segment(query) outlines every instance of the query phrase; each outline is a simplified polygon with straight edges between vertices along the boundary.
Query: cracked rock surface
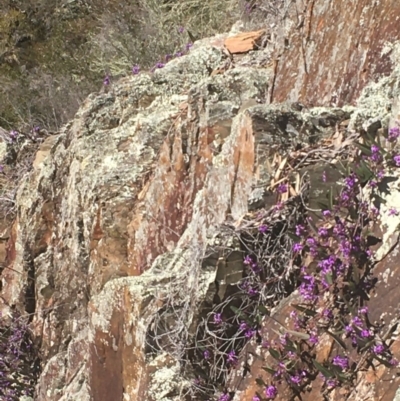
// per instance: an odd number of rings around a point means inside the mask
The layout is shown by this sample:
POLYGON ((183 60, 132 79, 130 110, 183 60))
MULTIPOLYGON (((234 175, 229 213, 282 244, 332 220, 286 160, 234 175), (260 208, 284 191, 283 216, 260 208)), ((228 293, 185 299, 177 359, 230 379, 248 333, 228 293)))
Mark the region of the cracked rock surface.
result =
MULTIPOLYGON (((4 257, 9 268, 2 271, 1 309, 4 314, 12 307, 32 314, 31 326, 42 358, 42 372, 39 379, 35 401, 183 401, 193 379, 182 371, 181 360, 185 339, 189 338, 201 311, 201 305, 217 292, 218 261, 210 259, 204 264, 207 247, 227 219, 237 221, 249 211, 273 205, 276 197, 266 189, 273 173, 267 165, 276 150, 289 151, 327 138, 344 122, 352 131, 386 129, 398 118, 399 72, 397 33, 388 29, 379 31, 380 23, 372 23, 369 48, 361 39, 343 48, 329 40, 322 53, 321 46, 333 35, 326 19, 333 15, 338 26, 344 23, 339 13, 346 5, 359 11, 364 1, 314 1, 301 31, 310 29, 309 38, 291 33, 290 48, 284 51, 277 66, 264 60, 273 60, 276 43, 233 60, 223 47, 224 35, 197 42, 188 55, 171 61, 162 69, 118 81, 107 91, 89 96, 73 120, 56 136, 48 138, 37 153, 33 169, 20 184, 17 197, 17 217, 11 228, 4 257), (365 73, 358 60, 363 54, 365 63, 385 44, 390 47, 387 58, 365 73), (149 344, 149 333, 158 330, 174 332, 177 315, 180 320, 179 332, 170 336, 159 336, 161 344, 149 344), (173 307, 175 315, 161 327, 156 325, 159 313, 173 307), (307 67, 303 65, 300 41, 305 47, 307 67), (329 96, 335 89, 338 93, 334 102, 329 96), (373 77, 380 77, 374 84, 366 85, 373 77), (155 347, 158 352, 149 352, 149 346, 155 347)), ((397 289, 400 274, 396 256, 399 248, 395 245, 395 251, 376 267, 384 279, 370 303, 376 303, 376 318, 389 313, 400 301, 397 289)), ((398 378, 383 380, 385 371, 378 378, 362 377, 350 399, 393 399, 399 386, 398 378)), ((235 400, 250 401, 261 366, 256 359, 248 376, 238 385, 233 378, 230 384, 237 393, 235 400)), ((395 223, 382 217, 381 231, 385 236, 385 245, 395 243, 395 223)), ((390 205, 400 207, 398 189, 394 184, 390 205)), ((319 190, 316 170, 311 192, 319 190)), ((232 263, 231 281, 241 267, 232 263)), ((400 356, 400 343, 397 338, 394 355, 400 356)), ((316 388, 306 399, 319 399, 316 388)), ((275 313, 285 316, 285 303, 275 313)), ((351 24, 354 39, 360 28, 351 24)), ((400 6, 389 0, 393 13, 400 6)), ((363 19, 373 18, 366 7, 363 19)), ((378 4, 376 8, 384 12, 387 6, 378 4)), ((331 399, 341 400, 339 393, 331 399)))

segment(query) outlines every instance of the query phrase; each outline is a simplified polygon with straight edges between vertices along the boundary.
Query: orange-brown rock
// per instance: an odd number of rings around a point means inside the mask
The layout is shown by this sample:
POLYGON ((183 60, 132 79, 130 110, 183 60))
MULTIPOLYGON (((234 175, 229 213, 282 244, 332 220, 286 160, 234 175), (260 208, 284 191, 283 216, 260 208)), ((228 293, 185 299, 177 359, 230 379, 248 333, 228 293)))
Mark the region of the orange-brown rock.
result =
POLYGON ((244 53, 257 48, 257 44, 261 44, 260 43, 261 38, 265 35, 266 31, 264 30, 259 30, 259 31, 239 33, 240 34, 226 38, 224 44, 227 49, 231 54, 244 53))
MULTIPOLYGON (((345 126, 349 131, 386 129, 390 120, 398 117, 394 111, 400 89, 399 49, 395 2, 336 1, 310 0, 301 21, 296 21, 294 7, 287 16, 288 44, 270 43, 258 51, 256 45, 265 30, 241 34, 224 40, 229 53, 250 52, 239 59, 231 58, 223 48, 221 37, 197 42, 189 54, 168 63, 163 69, 120 80, 109 91, 88 97, 73 120, 62 129, 57 139, 44 142, 35 160, 34 168, 19 186, 16 202, 18 214, 11 230, 7 250, 8 269, 2 269, 1 311, 6 314, 12 308, 32 316, 30 325, 40 351, 42 370, 36 389, 36 401, 187 401, 193 388, 193 377, 186 370, 188 361, 181 359, 206 304, 223 295, 226 288, 217 287, 218 266, 224 263, 205 254, 227 220, 239 222, 248 212, 273 205, 276 196, 266 189, 276 172, 271 170, 272 153, 283 155, 330 136, 345 126), (311 108, 310 104, 331 106, 350 103, 354 106, 311 108)), ((400 276, 396 260, 398 219, 389 219, 382 213, 380 232, 384 239, 375 273, 380 281, 370 301, 373 318, 391 320, 400 301, 397 289, 400 276)), ((350 393, 332 392, 330 400, 394 400, 400 381, 390 370, 379 369, 364 373, 350 393)), ((248 375, 238 378, 242 372, 233 371, 227 386, 235 395, 235 401, 249 401, 259 389, 254 378, 265 375, 262 358, 253 358, 248 375)), ((326 188, 319 178, 321 166, 306 167, 311 174, 312 198, 326 188)), ((284 322, 297 295, 296 291, 276 308, 275 318, 284 322)), ((223 278, 233 281, 241 277, 241 261, 224 264, 223 278)), ((317 378, 303 400, 321 400, 321 382, 317 378)), ((319 359, 331 353, 334 346, 328 337, 321 342, 319 359)), ((265 321, 262 331, 272 340, 276 334, 274 324, 265 321)), ((393 335, 393 354, 400 359, 400 344, 397 331, 393 335)), ((387 205, 399 205, 398 191, 394 185, 387 205)), ((285 400, 289 390, 282 385, 280 399, 285 400)), ((255 355, 264 352, 249 344, 255 355)))

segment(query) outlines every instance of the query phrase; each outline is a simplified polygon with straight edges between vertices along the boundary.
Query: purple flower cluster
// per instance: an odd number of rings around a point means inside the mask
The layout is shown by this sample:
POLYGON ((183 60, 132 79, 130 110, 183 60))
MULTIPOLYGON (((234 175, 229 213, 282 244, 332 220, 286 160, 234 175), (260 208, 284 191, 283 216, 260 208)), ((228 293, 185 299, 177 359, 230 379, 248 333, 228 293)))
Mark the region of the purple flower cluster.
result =
POLYGON ((388 136, 388 140, 391 142, 395 142, 400 136, 400 128, 397 126, 390 128, 389 131, 388 136))
POLYGON ((272 400, 276 398, 278 394, 278 392, 277 388, 273 385, 270 385, 266 387, 265 392, 265 396, 268 398, 266 399, 272 400))
POLYGON ((332 364, 339 367, 344 370, 348 369, 349 367, 349 361, 347 357, 343 357, 339 355, 338 355, 334 357, 332 361, 332 364))
POLYGON ((305 274, 302 278, 302 282, 299 289, 300 294, 302 297, 304 301, 308 301, 313 302, 317 300, 318 299, 317 292, 317 283, 315 278, 313 275, 305 274))
POLYGON ((17 400, 22 396, 32 396, 38 375, 37 358, 27 325, 20 315, 13 314, 10 326, 6 325, 0 319, 0 399, 7 401, 13 401, 17 400))
MULTIPOLYGON (((239 347, 233 349, 222 358, 226 371, 237 365, 238 357, 243 345, 257 334, 257 340, 268 350, 269 362, 264 369, 271 374, 272 381, 267 386, 260 377, 257 383, 263 387, 265 398, 260 397, 261 392, 254 395, 253 401, 271 400, 277 397, 278 391, 276 385, 286 384, 296 392, 302 391, 318 374, 323 377, 326 389, 331 389, 353 380, 358 358, 352 356, 351 365, 348 357, 339 353, 347 350, 347 343, 351 341, 354 351, 375 359, 394 366, 398 364, 391 354, 390 347, 378 334, 381 329, 370 324, 364 294, 368 294, 372 287, 373 277, 371 273, 373 265, 367 228, 380 213, 361 192, 367 184, 372 190, 372 194, 379 190, 381 180, 392 173, 394 165, 400 166, 400 156, 385 150, 375 143, 358 143, 353 168, 343 179, 342 189, 338 197, 328 193, 329 205, 324 206, 320 222, 303 215, 297 219, 286 240, 285 246, 292 251, 290 255, 300 299, 290 314, 291 321, 285 321, 286 330, 281 331, 278 337, 265 337, 260 326, 263 316, 268 315, 270 287, 280 280, 281 270, 275 277, 267 276, 274 265, 269 265, 270 255, 264 252, 270 245, 270 237, 276 232, 275 227, 260 223, 261 211, 255 220, 251 237, 261 248, 249 247, 244 243, 249 253, 244 258, 244 277, 239 287, 240 296, 246 299, 239 308, 232 305, 234 316, 224 312, 224 320, 219 312, 213 315, 214 330, 229 330, 229 340, 242 341, 239 347), (318 363, 313 357, 322 335, 329 335, 336 340, 336 356, 318 363), (261 315, 255 314, 254 310, 261 310, 261 315)), ((205 361, 221 352, 218 344, 212 351, 202 351, 205 361)), ((393 142, 400 137, 400 128, 389 130, 389 141, 393 142)), ((272 210, 272 217, 282 217, 274 211, 283 209, 284 202, 279 202, 272 210)), ((279 193, 286 193, 289 185, 282 182, 275 190, 279 193)), ((387 213, 391 216, 398 215, 398 211, 391 207, 387 213)), ((322 178, 326 180, 325 171, 322 178)))

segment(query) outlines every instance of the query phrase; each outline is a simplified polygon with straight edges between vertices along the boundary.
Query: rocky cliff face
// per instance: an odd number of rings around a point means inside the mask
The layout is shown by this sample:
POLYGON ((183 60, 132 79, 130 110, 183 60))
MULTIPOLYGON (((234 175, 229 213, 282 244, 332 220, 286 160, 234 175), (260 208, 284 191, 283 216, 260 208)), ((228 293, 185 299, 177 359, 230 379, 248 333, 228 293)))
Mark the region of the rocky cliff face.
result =
MULTIPOLYGON (((341 176, 326 163, 339 159, 361 131, 375 136, 393 126, 398 117, 399 71, 398 31, 393 27, 399 6, 394 1, 365 6, 362 1, 328 3, 322 0, 311 0, 296 22, 296 8, 291 9, 284 26, 275 32, 261 31, 249 36, 222 35, 196 43, 188 55, 171 61, 162 69, 118 81, 102 93, 89 96, 73 120, 58 135, 47 138, 37 153, 32 170, 18 187, 17 215, 7 240, 6 267, 2 271, 1 309, 4 316, 16 310, 31 317, 29 325, 42 362, 34 399, 39 401, 186 400, 218 399, 222 391, 235 400, 251 400, 259 390, 256 379, 265 376, 265 356, 256 339, 238 344, 239 362, 235 369, 206 370, 192 348, 202 322, 214 307, 233 296, 232 288, 244 277, 243 251, 237 233, 258 215, 273 225, 294 222, 307 212, 304 203, 314 208, 341 176), (275 191, 281 180, 298 174, 291 192, 282 194, 275 191), (216 379, 203 388, 198 383, 199 370, 216 379), (283 207, 276 216, 269 208, 280 201, 283 207), (321 182, 322 171, 328 172, 328 182, 321 182)), ((400 218, 393 214, 388 220, 386 211, 400 206, 396 176, 381 211, 382 220, 373 230, 383 241, 377 250, 374 274, 379 280, 370 297, 371 321, 396 319, 398 301, 397 228, 400 218)), ((301 399, 393 400, 398 393, 399 381, 393 369, 382 365, 359 371, 353 388, 322 395, 321 380, 316 377, 301 399)), ((271 306, 275 319, 281 322, 288 318, 290 303, 300 299, 291 267, 284 271, 287 276, 271 306)), ((267 319, 262 324, 263 336, 272 341, 279 327, 267 319)), ((318 355, 329 355, 335 347, 327 337, 319 344, 318 355)), ((399 334, 392 330, 392 356, 400 359, 399 334)), ((293 263, 281 254, 281 264, 293 263)), ((290 240, 281 248, 289 251, 290 240)), ((289 397, 283 389, 280 400, 289 397)))

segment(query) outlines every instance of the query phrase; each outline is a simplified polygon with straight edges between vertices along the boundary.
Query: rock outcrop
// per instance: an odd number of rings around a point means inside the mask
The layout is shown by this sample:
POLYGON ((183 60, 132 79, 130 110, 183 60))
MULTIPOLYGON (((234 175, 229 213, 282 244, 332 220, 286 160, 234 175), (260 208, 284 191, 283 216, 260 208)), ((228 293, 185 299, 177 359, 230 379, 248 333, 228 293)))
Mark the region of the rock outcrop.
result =
MULTIPOLYGON (((276 171, 287 156, 333 137, 339 131, 349 136, 361 130, 374 134, 391 126, 398 115, 400 66, 398 32, 393 25, 399 7, 396 2, 377 3, 364 8, 363 0, 331 2, 310 0, 301 21, 288 20, 288 44, 273 43, 274 33, 264 40, 257 34, 259 49, 233 55, 223 46, 228 34, 197 42, 188 55, 169 62, 164 68, 115 82, 106 92, 89 96, 75 117, 57 136, 50 137, 42 144, 31 171, 21 183, 17 195, 17 216, 8 238, 6 266, 2 271, 1 309, 4 315, 15 309, 32 317, 30 323, 42 366, 34 400, 43 401, 152 401, 170 401, 202 399, 194 390, 195 371, 187 357, 198 323, 216 299, 225 300, 231 285, 242 278, 243 262, 239 251, 234 257, 221 251, 232 238, 223 236, 226 221, 238 226, 246 214, 268 209, 276 203, 276 171), (364 15, 354 22, 347 21, 353 9, 364 15)), ((382 234, 383 244, 377 251, 378 262, 375 272, 380 281, 369 303, 374 320, 395 318, 399 295, 395 292, 400 275, 396 261, 398 216, 386 220, 382 211, 382 225, 375 229, 382 234)), ((394 400, 400 381, 388 367, 361 373, 354 390, 345 396, 350 400, 394 400)), ((242 380, 236 380, 241 370, 229 372, 225 385, 235 400, 251 400, 257 390, 256 378, 264 374, 261 362, 255 357, 242 380)), ((321 191, 339 180, 333 169, 326 184, 319 181, 321 171, 329 168, 320 160, 298 170, 310 176, 309 202, 318 202, 321 191)), ((396 181, 383 208, 400 207, 396 181)), ((287 298, 277 305, 274 317, 281 322, 287 317, 287 298)), ((303 399, 322 399, 317 382, 303 399)), ((393 356, 400 358, 398 332, 394 334, 393 356)), ((267 323, 263 328, 272 339, 275 327, 267 323)), ((341 400, 343 396, 338 389, 328 399, 341 400)), ((255 342, 249 344, 254 355, 261 354, 255 342)), ((219 382, 215 395, 225 386, 219 382)))

